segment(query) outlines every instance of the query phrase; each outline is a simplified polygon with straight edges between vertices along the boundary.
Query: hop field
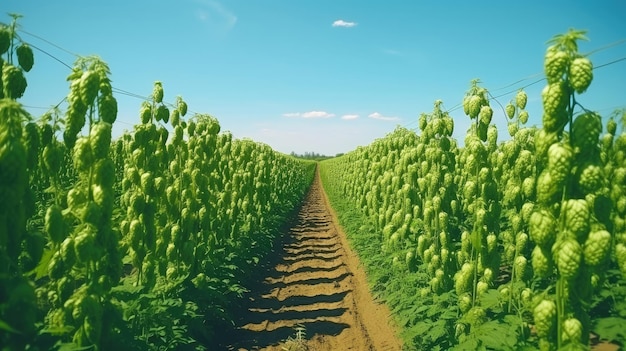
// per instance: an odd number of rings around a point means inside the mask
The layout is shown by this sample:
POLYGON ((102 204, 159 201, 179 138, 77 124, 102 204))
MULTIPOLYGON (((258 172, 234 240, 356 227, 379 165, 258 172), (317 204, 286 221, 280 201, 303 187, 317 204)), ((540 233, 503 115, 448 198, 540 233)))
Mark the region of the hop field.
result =
MULTIPOLYGON (((143 102, 133 129, 114 139, 111 131, 118 113, 108 65, 96 56, 77 59, 69 75, 65 112, 55 109, 35 118, 18 102, 27 88, 27 74, 36 63, 31 47, 18 36, 15 17, 12 25, 0 25, 0 65, 3 71, 0 98, 0 343, 3 350, 86 349, 205 349, 216 341, 216 333, 232 323, 231 310, 246 289, 245 281, 255 274, 254 267, 271 253, 278 230, 301 201, 313 179, 316 162, 299 160, 251 140, 235 140, 210 114, 192 114, 182 96, 167 104, 162 82, 155 82, 150 99, 143 102)), ((576 48, 585 33, 572 30, 551 40, 544 59, 546 86, 540 97, 543 105, 542 126, 526 126, 528 96, 522 89, 503 109, 508 119, 508 139, 500 142, 494 122, 494 98, 475 80, 461 102, 471 125, 462 144, 452 137, 455 121, 437 100, 432 111, 419 116, 419 133, 399 127, 386 137, 344 155, 320 162, 322 179, 354 246, 368 267, 373 288, 391 307, 408 349, 539 349, 543 350, 588 349, 600 339, 624 345, 626 318, 626 134, 623 115, 604 118, 584 104, 584 93, 593 87, 593 63, 576 48)))

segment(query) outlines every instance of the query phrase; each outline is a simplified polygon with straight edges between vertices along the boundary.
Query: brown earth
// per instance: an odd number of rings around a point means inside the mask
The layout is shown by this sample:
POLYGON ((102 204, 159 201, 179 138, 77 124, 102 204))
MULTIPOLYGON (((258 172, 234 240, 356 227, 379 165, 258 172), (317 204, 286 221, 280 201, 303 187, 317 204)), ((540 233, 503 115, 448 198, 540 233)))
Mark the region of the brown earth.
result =
POLYGON ((229 338, 227 350, 365 350, 390 351, 401 350, 401 343, 392 324, 389 310, 386 306, 374 301, 370 293, 365 274, 357 256, 352 251, 322 188, 318 173, 293 225, 286 236, 273 266, 267 271, 266 275, 247 297, 247 304, 236 322, 237 328, 229 338), (295 348, 296 328, 300 328, 305 333, 306 347, 295 348))

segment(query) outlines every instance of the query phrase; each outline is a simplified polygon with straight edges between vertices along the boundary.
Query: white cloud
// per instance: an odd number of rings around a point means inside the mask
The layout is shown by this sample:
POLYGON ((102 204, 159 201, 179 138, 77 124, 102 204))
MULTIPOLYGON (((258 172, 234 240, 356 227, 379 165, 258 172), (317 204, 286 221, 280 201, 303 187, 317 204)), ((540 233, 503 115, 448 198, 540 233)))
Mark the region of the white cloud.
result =
POLYGON ((324 112, 326 111, 310 111, 302 114, 302 118, 329 118, 335 116, 335 114, 324 112))
POLYGON ((385 116, 378 112, 375 112, 368 115, 369 118, 386 121, 393 121, 398 120, 401 118, 395 117, 393 117, 385 116))
POLYGON ((283 114, 284 117, 293 118, 308 118, 306 119, 315 118, 328 118, 336 116, 334 115, 336 114, 326 112, 324 111, 309 111, 302 113, 298 112, 286 113, 283 114))
POLYGON ((355 22, 348 22, 340 19, 333 22, 332 25, 334 27, 344 27, 348 28, 356 26, 358 24, 355 22))
POLYGON ((360 116, 357 114, 346 114, 348 115, 343 115, 341 118, 341 119, 346 120, 353 120, 358 118, 360 116))
POLYGON ((196 16, 200 21, 205 23, 214 29, 218 29, 228 31, 234 27, 237 21, 235 14, 222 5, 220 2, 213 0, 199 0, 195 2, 201 6, 196 11, 196 16))

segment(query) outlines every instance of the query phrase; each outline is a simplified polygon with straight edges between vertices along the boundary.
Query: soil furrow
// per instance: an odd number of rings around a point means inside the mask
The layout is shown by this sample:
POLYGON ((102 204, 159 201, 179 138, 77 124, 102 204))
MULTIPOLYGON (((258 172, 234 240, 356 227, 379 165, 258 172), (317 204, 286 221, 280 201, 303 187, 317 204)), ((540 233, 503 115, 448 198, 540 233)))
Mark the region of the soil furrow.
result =
POLYGON ((227 350, 283 350, 286 339, 295 337, 296 328, 303 328, 306 335, 308 350, 401 350, 401 343, 389 321, 389 309, 375 302, 370 294, 365 274, 359 264, 358 257, 352 252, 323 191, 318 174, 297 216, 296 221, 286 236, 274 267, 269 270, 259 286, 254 287, 247 297, 249 303, 237 321, 236 329, 228 343, 227 350))

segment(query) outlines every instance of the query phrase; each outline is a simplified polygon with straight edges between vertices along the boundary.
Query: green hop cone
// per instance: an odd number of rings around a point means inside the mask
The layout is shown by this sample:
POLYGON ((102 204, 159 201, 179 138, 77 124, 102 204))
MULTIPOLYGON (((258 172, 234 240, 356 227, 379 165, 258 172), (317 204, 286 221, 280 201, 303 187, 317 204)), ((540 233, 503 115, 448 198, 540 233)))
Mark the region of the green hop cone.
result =
POLYGON ((152 96, 154 100, 154 102, 158 103, 162 103, 164 95, 164 92, 163 87, 161 82, 157 81, 154 84, 153 92, 152 96))
POLYGON ((553 301, 549 300, 542 300, 533 310, 533 314, 537 335, 541 338, 550 338, 555 329, 556 320, 557 314, 557 309, 556 305, 553 301))
POLYGON ((152 109, 150 103, 146 101, 144 101, 141 106, 140 111, 140 118, 142 123, 145 124, 149 123, 152 117, 152 109))
POLYGON ((7 52, 10 47, 11 39, 11 34, 8 28, 8 27, 4 26, 0 27, 0 55, 2 55, 7 52))
POLYGON ((523 124, 527 123, 529 116, 529 115, 527 111, 521 111, 519 115, 519 120, 521 124, 523 124))
POLYGON ((90 70, 83 73, 81 77, 79 82, 80 96, 82 100, 85 105, 89 105, 93 102, 97 95, 99 90, 100 80, 100 75, 97 71, 90 70))
POLYGON ((553 215, 547 210, 542 209, 533 212, 530 217, 529 228, 529 234, 531 239, 538 245, 545 247, 550 247, 556 238, 556 221, 553 215))
POLYGON ((542 100, 545 113, 551 115, 559 113, 564 112, 567 106, 569 94, 569 91, 564 81, 558 81, 560 82, 553 83, 546 85, 542 91, 542 100))
POLYGON ((22 97, 27 87, 27 83, 23 73, 22 69, 9 64, 4 64, 2 70, 2 81, 4 92, 5 97, 12 99, 17 99, 22 97))
POLYGON ((607 230, 597 230, 591 232, 588 237, 583 246, 583 256, 586 264, 592 266, 600 266, 608 257, 610 251, 612 236, 607 230))
POLYGON ((577 319, 572 317, 567 319, 563 321, 562 328, 562 340, 566 343, 580 343, 582 337, 583 327, 581 322, 577 319))
POLYGON ((98 110, 99 116, 101 121, 112 124, 115 122, 117 116, 118 108, 117 100, 111 95, 106 95, 102 94, 102 95, 98 97, 98 110))
POLYGON ((490 124, 493 115, 493 111, 490 106, 482 106, 480 110, 479 115, 481 122, 482 123, 486 125, 490 124))
POLYGON ((181 99, 182 100, 179 100, 178 106, 177 110, 178 109, 180 113, 181 114, 179 115, 184 117, 186 115, 188 108, 187 103, 181 99))
POLYGON ((60 207, 53 203, 46 211, 44 222, 44 227, 45 231, 51 239, 53 243, 57 244, 62 242, 65 236, 64 229, 65 229, 63 216, 60 207))
POLYGON ((537 245, 533 250, 531 254, 531 262, 535 276, 541 278, 546 278, 552 276, 553 268, 553 261, 550 256, 550 253, 546 251, 537 245))
POLYGON ((610 135, 615 135, 617 127, 617 124, 614 118, 610 118, 607 123, 606 126, 607 133, 612 134, 610 135))
POLYGON ((516 105, 519 109, 525 109, 527 102, 527 94, 522 90, 520 90, 516 95, 515 99, 516 105))
POLYGON ((544 60, 544 71, 549 84, 560 80, 566 72, 570 60, 568 55, 565 51, 559 50, 557 47, 553 46, 548 48, 544 60))
POLYGON ((570 172, 573 162, 574 155, 573 151, 569 145, 564 143, 553 143, 548 149, 548 163, 547 167, 551 174, 555 179, 556 183, 562 184, 570 172))
POLYGON ((592 150, 596 148, 599 142, 599 137, 602 131, 602 124, 600 115, 593 112, 587 112, 577 116, 574 120, 572 125, 571 142, 575 149, 581 152, 592 150))
POLYGON ((567 230, 573 233, 575 237, 579 240, 585 236, 589 230, 590 212, 589 206, 586 200, 582 199, 569 199, 564 202, 561 212, 565 219, 565 225, 567 230))
POLYGON ((515 116, 515 106, 511 103, 510 103, 505 106, 505 111, 508 118, 511 119, 515 116))
POLYGON ((33 52, 30 46, 24 43, 22 43, 16 50, 17 59, 20 66, 24 71, 29 72, 32 68, 34 63, 34 59, 33 52))
POLYGON ((477 118, 481 110, 482 105, 482 100, 479 96, 475 95, 474 95, 469 98, 468 105, 468 110, 470 118, 477 118))
POLYGON ((574 239, 568 237, 556 243, 553 250, 556 254, 556 263, 559 274, 565 279, 570 280, 576 277, 579 273, 582 255, 582 249, 580 244, 574 239))
POLYGON ((578 186, 584 195, 590 194, 596 194, 605 184, 605 179, 603 167, 595 163, 590 162, 585 164, 579 168, 579 172, 577 173, 578 179, 578 186))
POLYGON ((570 65, 569 70, 569 80, 570 84, 575 91, 580 94, 586 91, 590 84, 593 78, 593 66, 591 62, 588 58, 584 57, 578 57, 573 60, 570 65))
POLYGON ((92 125, 91 129, 89 139, 94 158, 97 159, 102 159, 107 157, 109 150, 111 142, 112 134, 112 127, 110 123, 104 122, 99 122, 92 125))
POLYGON ((73 162, 76 169, 80 172, 84 172, 88 170, 95 161, 92 148, 89 141, 89 138, 84 137, 80 137, 75 143, 73 150, 73 162))

